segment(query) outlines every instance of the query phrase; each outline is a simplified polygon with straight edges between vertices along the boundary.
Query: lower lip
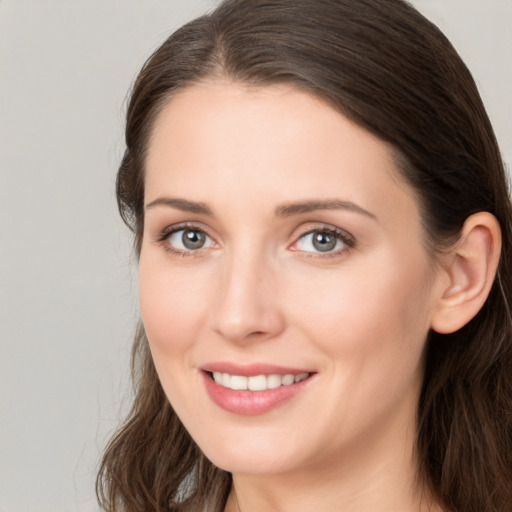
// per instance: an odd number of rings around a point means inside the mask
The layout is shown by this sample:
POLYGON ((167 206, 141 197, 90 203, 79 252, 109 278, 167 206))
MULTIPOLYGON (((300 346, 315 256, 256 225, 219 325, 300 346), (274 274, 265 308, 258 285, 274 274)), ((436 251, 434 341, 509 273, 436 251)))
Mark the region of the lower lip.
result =
POLYGON ((202 372, 207 392, 212 401, 221 408, 229 412, 236 414, 249 416, 263 414, 276 408, 292 398, 302 391, 311 379, 311 376, 300 382, 278 388, 261 391, 233 390, 216 384, 209 374, 202 372))

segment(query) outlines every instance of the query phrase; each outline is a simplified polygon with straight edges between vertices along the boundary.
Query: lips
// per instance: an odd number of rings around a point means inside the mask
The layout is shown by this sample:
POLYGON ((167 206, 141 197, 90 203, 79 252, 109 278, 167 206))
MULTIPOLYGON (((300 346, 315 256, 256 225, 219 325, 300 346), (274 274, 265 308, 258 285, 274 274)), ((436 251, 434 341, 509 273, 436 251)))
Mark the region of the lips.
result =
POLYGON ((303 369, 280 367, 272 365, 256 364, 245 366, 241 366, 228 363, 212 363, 201 368, 204 382, 209 397, 216 405, 229 412, 242 415, 252 415, 263 414, 275 408, 294 397, 306 388, 315 372, 303 369))

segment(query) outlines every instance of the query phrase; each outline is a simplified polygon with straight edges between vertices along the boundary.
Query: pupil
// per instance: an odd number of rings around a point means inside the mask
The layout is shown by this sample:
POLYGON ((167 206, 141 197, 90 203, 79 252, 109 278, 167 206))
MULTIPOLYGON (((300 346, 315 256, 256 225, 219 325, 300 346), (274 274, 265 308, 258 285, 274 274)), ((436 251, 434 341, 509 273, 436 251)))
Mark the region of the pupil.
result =
POLYGON ((330 251, 334 249, 336 245, 336 237, 333 236, 327 233, 316 233, 313 238, 313 245, 315 249, 321 252, 325 252, 330 251))
POLYGON ((204 244, 205 238, 205 234, 201 232, 190 230, 185 230, 182 237, 182 241, 184 246, 188 249, 197 249, 201 248, 204 244))

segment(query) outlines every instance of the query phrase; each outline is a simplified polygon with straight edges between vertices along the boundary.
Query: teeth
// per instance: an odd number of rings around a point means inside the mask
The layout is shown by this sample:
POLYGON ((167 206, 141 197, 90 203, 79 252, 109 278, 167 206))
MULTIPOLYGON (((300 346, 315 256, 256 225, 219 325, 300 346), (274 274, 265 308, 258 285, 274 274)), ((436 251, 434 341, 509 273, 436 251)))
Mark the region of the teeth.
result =
POLYGON ((267 389, 267 380, 266 376, 262 375, 257 375, 259 376, 252 376, 248 378, 248 389, 252 391, 259 391, 267 389))
POLYGON ((267 377, 267 387, 270 389, 274 389, 280 387, 282 384, 282 379, 280 375, 270 375, 268 376, 267 377))
POLYGON ((294 380, 294 375, 290 374, 287 374, 282 377, 282 385, 289 385, 294 383, 295 379, 294 380))
POLYGON ((248 377, 242 376, 232 375, 230 378, 230 388, 234 390, 245 390, 247 389, 248 381, 248 377))
POLYGON ((260 375, 248 377, 245 376, 231 375, 227 373, 217 372, 213 372, 214 381, 221 386, 235 390, 263 391, 269 389, 274 389, 282 386, 286 386, 300 382, 308 377, 310 373, 304 373, 296 375, 292 374, 278 375, 280 374, 260 375))

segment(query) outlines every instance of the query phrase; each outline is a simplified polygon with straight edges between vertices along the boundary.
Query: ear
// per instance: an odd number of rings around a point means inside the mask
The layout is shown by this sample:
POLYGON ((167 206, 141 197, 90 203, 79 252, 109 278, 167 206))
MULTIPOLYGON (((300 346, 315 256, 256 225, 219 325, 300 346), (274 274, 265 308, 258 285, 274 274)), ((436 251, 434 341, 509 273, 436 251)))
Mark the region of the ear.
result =
POLYGON ((446 334, 454 332, 469 322, 478 312, 486 301, 494 280, 499 260, 501 249, 501 231, 498 221, 492 214, 485 212, 479 212, 467 218, 463 226, 460 238, 447 254, 442 257, 442 271, 445 279, 440 279, 440 290, 431 321, 431 328, 438 333, 446 334))

